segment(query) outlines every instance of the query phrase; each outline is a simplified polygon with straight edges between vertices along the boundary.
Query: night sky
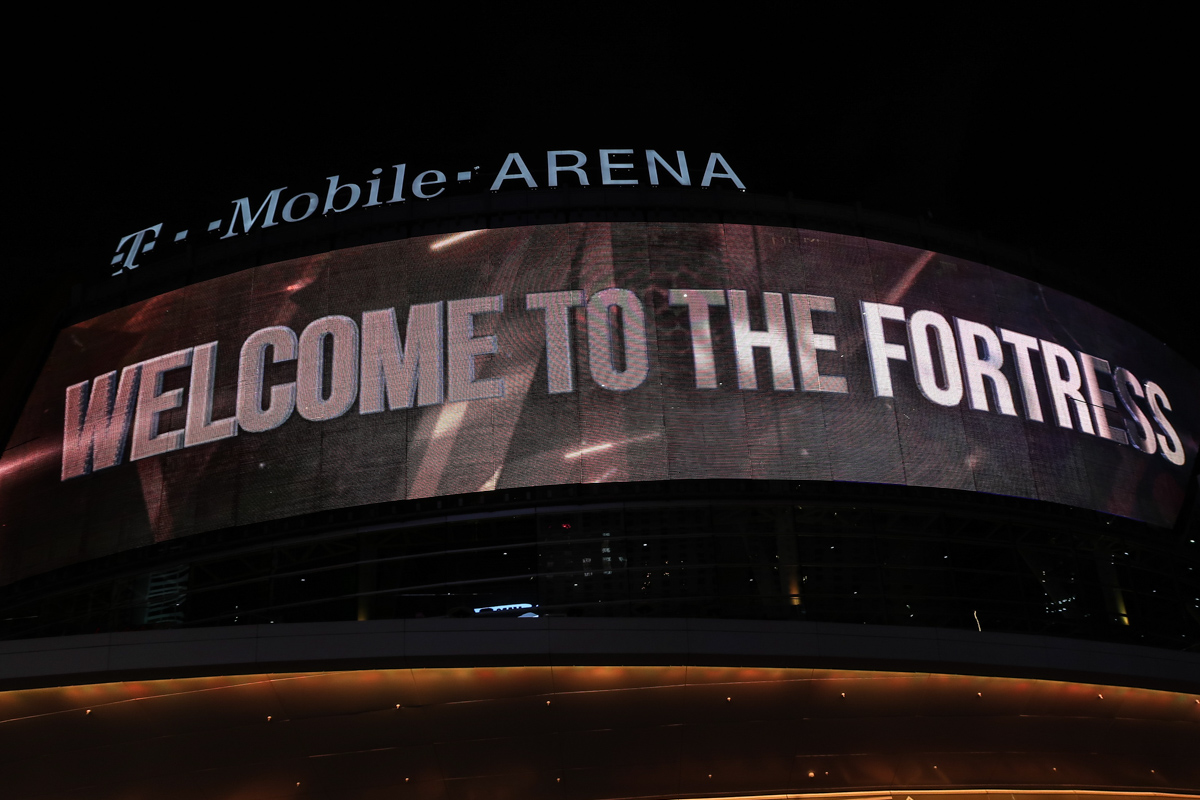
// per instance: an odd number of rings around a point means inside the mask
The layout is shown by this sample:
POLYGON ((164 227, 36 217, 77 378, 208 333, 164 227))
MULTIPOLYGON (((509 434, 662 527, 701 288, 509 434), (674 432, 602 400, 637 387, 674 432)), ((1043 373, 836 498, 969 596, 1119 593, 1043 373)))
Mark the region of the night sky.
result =
POLYGON ((402 161, 446 169, 499 163, 509 150, 542 156, 547 149, 649 148, 723 152, 752 191, 916 216, 1020 246, 1069 268, 1109 310, 1136 320, 1199 365, 1191 193, 1194 89, 1183 34, 1161 20, 868 16, 832 18, 806 6, 767 5, 702 17, 636 7, 553 18, 558 13, 329 22, 322 20, 302 38, 281 40, 281 29, 228 34, 235 21, 187 22, 200 37, 175 36, 176 27, 152 20, 130 37, 82 29, 39 50, 42 63, 66 63, 72 78, 16 80, 10 88, 18 146, 11 152, 10 258, 3 359, 11 390, 30 378, 28 364, 41 360, 72 283, 103 279, 120 236, 162 221, 170 229, 227 215, 230 200, 284 186, 318 188, 329 174, 358 175, 402 161))

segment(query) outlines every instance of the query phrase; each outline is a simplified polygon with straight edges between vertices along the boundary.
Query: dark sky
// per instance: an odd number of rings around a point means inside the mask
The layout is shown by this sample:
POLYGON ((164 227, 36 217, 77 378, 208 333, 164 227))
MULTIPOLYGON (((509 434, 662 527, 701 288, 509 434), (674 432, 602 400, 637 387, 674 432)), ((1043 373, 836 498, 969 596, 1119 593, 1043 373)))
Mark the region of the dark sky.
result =
POLYGON ((237 20, 153 22, 126 37, 84 30, 46 47, 41 59, 66 63, 71 79, 18 81, 8 127, 17 129, 11 189, 19 198, 9 237, 18 240, 5 303, 5 365, 23 350, 41 353, 48 324, 76 281, 102 279, 120 236, 160 221, 174 226, 216 218, 237 198, 285 185, 318 185, 331 173, 350 175, 401 161, 451 165, 501 159, 506 152, 619 147, 721 151, 754 191, 907 214, 1011 242, 1061 263, 1109 298, 1112 311, 1134 310, 1143 323, 1199 364, 1189 197, 1194 170, 1187 111, 1194 95, 1182 34, 1159 20, 1006 17, 828 16, 803 6, 777 4, 690 15, 636 6, 557 18, 555 10, 525 17, 505 15, 316 22, 302 38, 268 28, 231 36, 237 20))

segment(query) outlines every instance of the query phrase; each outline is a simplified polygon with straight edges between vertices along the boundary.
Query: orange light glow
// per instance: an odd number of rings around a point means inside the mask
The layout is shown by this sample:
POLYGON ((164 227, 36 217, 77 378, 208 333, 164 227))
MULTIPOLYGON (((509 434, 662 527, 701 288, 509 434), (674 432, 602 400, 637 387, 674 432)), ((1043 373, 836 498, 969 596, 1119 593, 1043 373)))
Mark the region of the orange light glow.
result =
MULTIPOLYGON (((512 733, 515 718, 537 738, 561 738, 567 748, 605 747, 681 777, 676 797, 733 800, 950 800, 968 795, 983 800, 1032 800, 1054 794, 1072 795, 1064 800, 1113 800, 1117 798, 1200 799, 1200 795, 1162 791, 1194 768, 1153 745, 1153 736, 1177 737, 1195 729, 1198 699, 1193 694, 1073 682, 925 673, 770 667, 576 666, 415 668, 213 676, 0 691, 0 746, 9 751, 41 752, 37 739, 80 724, 77 713, 96 711, 104 734, 78 745, 114 787, 138 770, 138 751, 111 747, 150 730, 195 732, 161 739, 166 749, 175 739, 210 780, 244 781, 243 765, 225 765, 233 748, 279 753, 276 761, 260 762, 292 786, 297 759, 329 778, 366 763, 393 785, 412 782, 437 795, 446 777, 433 765, 422 771, 429 745, 421 730, 437 731, 439 750, 477 755, 494 749, 507 755, 489 765, 489 780, 514 787, 545 766, 538 752, 524 758, 529 733, 512 733), (748 735, 760 725, 776 725, 775 737, 803 731, 789 747, 782 780, 812 780, 807 786, 836 792, 790 793, 738 794, 738 785, 762 785, 764 740, 748 735), (664 748, 660 762, 654 749, 625 741, 706 741, 721 743, 682 777, 674 748, 664 748), (987 784, 987 754, 1019 767, 1026 789, 975 788, 987 784), (845 732, 851 710, 856 731, 851 752, 831 749, 826 731, 845 732), (1078 744, 1051 731, 1027 745, 1052 718, 1083 732, 1078 744), (1124 786, 1132 774, 1146 782, 1125 792, 1060 789, 1056 786, 1124 786), (971 718, 948 739, 938 720, 971 718), (1093 751, 1096 741, 1111 741, 1116 759, 1093 751), (522 713, 557 702, 552 716, 522 713), (713 696, 726 698, 727 705, 707 714, 713 696), (1006 732, 1018 729, 1026 735, 1016 745, 1006 732), (976 701, 989 691, 986 714, 976 701), (854 707, 841 702, 854 690, 854 707), (245 724, 265 717, 270 726, 245 724)), ((6 763, 6 779, 24 763, 46 763, 17 753, 6 763)), ((214 796, 268 796, 229 790, 217 781, 214 796)), ((586 769, 560 782, 586 786, 586 769)))

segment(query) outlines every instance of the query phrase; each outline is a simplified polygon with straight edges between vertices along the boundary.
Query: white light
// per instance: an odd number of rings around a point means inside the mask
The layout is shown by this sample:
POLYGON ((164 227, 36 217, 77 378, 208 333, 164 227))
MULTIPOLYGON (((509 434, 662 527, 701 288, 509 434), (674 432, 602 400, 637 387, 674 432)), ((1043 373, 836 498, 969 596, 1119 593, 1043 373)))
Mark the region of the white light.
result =
MULTIPOLYGON (((622 440, 594 445, 564 454, 564 459, 573 459, 588 454, 613 448, 613 447, 635 443, 660 437, 658 432, 651 433, 637 436, 622 440)), ((612 472, 611 470, 606 475, 612 472)))
POLYGON ((524 609, 529 609, 535 607, 531 604, 527 603, 512 603, 492 606, 475 608, 473 612, 478 613, 485 611, 502 611, 524 609))
POLYGON ((485 230, 473 230, 456 233, 443 238, 430 245, 430 251, 436 251, 456 243, 465 239, 485 232, 485 230))
POLYGON ((584 448, 580 450, 571 452, 564 455, 564 458, 569 459, 577 458, 584 455, 609 449, 614 448, 615 444, 610 442, 584 448))

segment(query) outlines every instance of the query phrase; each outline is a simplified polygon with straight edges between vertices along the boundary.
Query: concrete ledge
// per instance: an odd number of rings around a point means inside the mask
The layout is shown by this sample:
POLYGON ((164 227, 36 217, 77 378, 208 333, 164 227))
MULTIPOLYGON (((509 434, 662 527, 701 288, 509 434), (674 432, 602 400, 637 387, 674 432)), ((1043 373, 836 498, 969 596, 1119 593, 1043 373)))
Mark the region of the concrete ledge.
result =
POLYGON ((669 665, 802 667, 937 672, 1072 680, 1183 691, 1200 691, 1200 655, 1144 647, 1048 637, 941 629, 779 621, 689 619, 493 618, 485 619, 430 619, 261 625, 100 634, 0 642, 0 689, 155 678, 266 672, 452 666, 557 665, 669 665))

